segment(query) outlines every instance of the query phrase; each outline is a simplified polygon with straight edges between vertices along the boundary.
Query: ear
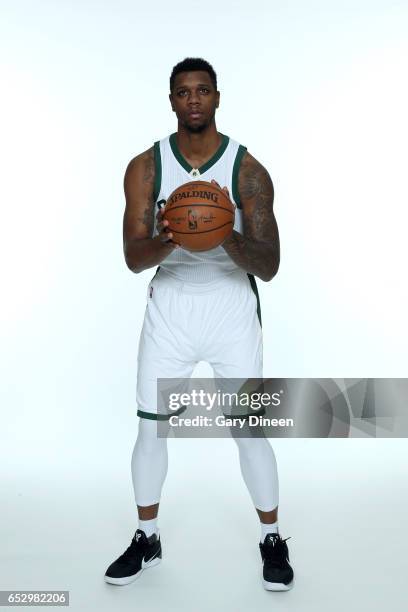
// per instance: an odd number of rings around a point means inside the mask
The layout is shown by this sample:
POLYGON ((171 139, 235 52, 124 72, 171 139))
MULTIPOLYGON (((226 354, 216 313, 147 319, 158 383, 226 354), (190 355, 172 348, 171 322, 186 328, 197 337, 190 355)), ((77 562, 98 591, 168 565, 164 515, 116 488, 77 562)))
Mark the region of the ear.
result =
POLYGON ((172 108, 172 111, 175 112, 175 109, 173 103, 172 93, 170 93, 169 96, 170 103, 172 108))
POLYGON ((220 107, 219 106, 220 98, 220 93, 218 90, 216 93, 216 108, 220 107))

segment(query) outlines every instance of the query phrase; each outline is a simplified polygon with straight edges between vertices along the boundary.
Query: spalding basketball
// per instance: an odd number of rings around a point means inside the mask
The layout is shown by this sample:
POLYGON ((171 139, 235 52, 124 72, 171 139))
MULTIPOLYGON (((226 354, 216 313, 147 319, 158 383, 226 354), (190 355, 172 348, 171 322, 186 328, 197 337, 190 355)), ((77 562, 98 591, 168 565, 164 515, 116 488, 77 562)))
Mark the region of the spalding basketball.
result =
POLYGON ((225 192, 214 184, 206 181, 195 181, 183 184, 171 193, 165 205, 163 218, 169 222, 168 229, 173 233, 173 241, 190 251, 205 251, 217 247, 232 233, 235 215, 235 207, 225 192))

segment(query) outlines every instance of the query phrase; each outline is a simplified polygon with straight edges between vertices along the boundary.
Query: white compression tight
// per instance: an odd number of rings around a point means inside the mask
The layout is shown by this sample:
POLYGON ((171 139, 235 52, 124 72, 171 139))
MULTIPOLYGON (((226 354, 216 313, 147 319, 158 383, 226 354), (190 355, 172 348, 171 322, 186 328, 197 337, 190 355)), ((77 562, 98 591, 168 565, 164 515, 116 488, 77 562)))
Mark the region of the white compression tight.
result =
POLYGON ((272 447, 267 439, 263 437, 233 437, 238 447, 241 472, 245 483, 249 492, 255 508, 265 512, 275 509, 279 504, 279 486, 277 464, 275 454, 272 447))
POLYGON ((138 434, 132 456, 131 467, 136 504, 140 506, 147 506, 159 503, 163 484, 167 474, 168 464, 167 438, 157 438, 157 424, 155 420, 139 418, 139 425, 138 434))
MULTIPOLYGON (((167 473, 168 463, 167 438, 157 438, 157 423, 153 420, 140 418, 138 435, 133 452, 131 466, 136 505, 147 506, 159 503, 163 484, 167 473)), ((274 452, 267 438, 244 438, 234 437, 239 453, 240 464, 242 475, 255 507, 263 511, 270 511, 277 507, 279 502, 279 488, 277 466, 274 452)))

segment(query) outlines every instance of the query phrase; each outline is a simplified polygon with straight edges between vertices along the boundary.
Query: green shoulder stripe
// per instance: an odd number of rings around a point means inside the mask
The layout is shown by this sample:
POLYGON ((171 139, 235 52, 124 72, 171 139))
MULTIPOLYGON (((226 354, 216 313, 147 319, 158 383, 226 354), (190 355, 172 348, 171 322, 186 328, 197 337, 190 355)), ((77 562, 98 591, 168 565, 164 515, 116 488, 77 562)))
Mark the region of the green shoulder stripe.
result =
POLYGON ((155 169, 154 190, 153 194, 155 202, 156 201, 160 192, 161 187, 162 175, 162 166, 161 161, 160 142, 158 141, 154 143, 154 161, 155 169))
POLYGON ((237 206, 240 210, 242 207, 238 187, 238 181, 239 171, 242 159, 248 148, 242 145, 239 145, 238 151, 237 151, 233 167, 232 180, 232 193, 233 199, 237 206))

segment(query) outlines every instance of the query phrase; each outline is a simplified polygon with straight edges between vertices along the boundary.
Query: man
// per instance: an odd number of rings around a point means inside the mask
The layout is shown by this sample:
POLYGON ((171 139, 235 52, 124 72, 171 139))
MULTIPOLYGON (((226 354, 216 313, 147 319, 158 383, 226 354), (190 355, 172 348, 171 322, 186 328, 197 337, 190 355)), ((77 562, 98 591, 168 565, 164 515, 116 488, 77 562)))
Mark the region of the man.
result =
MULTIPOLYGON (((161 544, 157 523, 157 518, 162 486, 167 472, 167 439, 157 437, 157 419, 161 418, 156 405, 156 378, 189 378, 197 362, 203 360, 211 364, 217 379, 262 378, 262 333, 259 300, 255 277, 269 282, 277 272, 280 258, 279 235, 273 211, 274 186, 267 171, 243 146, 216 130, 215 115, 220 97, 215 73, 211 65, 203 59, 187 58, 174 67, 170 79, 170 102, 178 120, 178 132, 155 143, 153 147, 131 160, 125 174, 124 252, 127 265, 135 274, 159 265, 148 289, 146 311, 139 345, 137 394, 139 429, 132 460, 132 474, 139 519, 139 526, 129 548, 106 570, 105 581, 120 585, 130 583, 146 568, 161 561, 161 544), (221 184, 236 206, 234 229, 220 247, 201 253, 187 251, 173 241, 160 207, 177 186, 197 179, 221 184), (186 327, 199 331, 192 337, 186 327)), ((278 479, 275 455, 267 438, 234 438, 238 448, 242 474, 260 519, 261 529, 260 549, 263 562, 263 584, 267 590, 288 590, 293 584, 293 571, 289 564, 288 547, 278 532, 278 479)))

